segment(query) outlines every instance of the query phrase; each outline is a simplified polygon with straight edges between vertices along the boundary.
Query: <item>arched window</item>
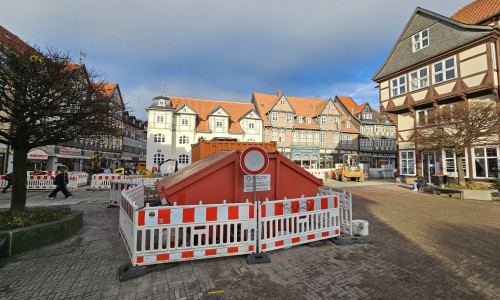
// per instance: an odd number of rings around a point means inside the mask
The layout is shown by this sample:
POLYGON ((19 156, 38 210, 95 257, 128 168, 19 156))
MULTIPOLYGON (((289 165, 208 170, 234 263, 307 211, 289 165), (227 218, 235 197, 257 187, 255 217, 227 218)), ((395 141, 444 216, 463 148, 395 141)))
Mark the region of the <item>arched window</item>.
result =
POLYGON ((178 160, 179 164, 189 164, 189 156, 185 154, 180 154, 178 160))
POLYGON ((155 153, 153 159, 153 163, 156 164, 162 163, 165 159, 164 160, 164 155, 160 153, 155 153))
POLYGON ((155 134, 154 137, 154 142, 165 142, 165 135, 158 133, 159 134, 155 134))
POLYGON ((179 139, 179 144, 189 144, 189 137, 185 136, 181 136, 179 139))

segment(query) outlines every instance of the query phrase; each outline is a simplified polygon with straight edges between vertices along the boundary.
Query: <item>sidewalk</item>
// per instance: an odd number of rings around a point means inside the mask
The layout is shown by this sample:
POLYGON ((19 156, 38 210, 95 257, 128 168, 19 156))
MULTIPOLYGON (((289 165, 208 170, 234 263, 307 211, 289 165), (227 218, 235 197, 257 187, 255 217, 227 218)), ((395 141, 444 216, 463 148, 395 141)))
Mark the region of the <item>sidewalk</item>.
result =
MULTIPOLYGON (((46 199, 48 192, 28 192, 28 205, 70 204, 72 208, 84 211, 84 227, 80 232, 68 240, 9 258, 0 260, 0 299, 250 299, 438 299, 495 299, 500 293, 500 262, 497 257, 500 246, 500 202, 461 201, 410 191, 411 187, 388 182, 368 182, 343 188, 353 193, 353 219, 369 220, 369 236, 373 243, 337 246, 329 241, 269 252, 270 264, 248 265, 244 256, 239 256, 179 263, 167 270, 156 272, 124 282, 118 280, 117 269, 130 261, 118 231, 118 208, 107 208, 109 192, 76 191, 73 198, 68 200, 60 196, 54 200, 46 199)), ((0 207, 7 207, 11 197, 9 193, 0 195, 0 207)), ((325 182, 337 189, 337 182, 325 182)))

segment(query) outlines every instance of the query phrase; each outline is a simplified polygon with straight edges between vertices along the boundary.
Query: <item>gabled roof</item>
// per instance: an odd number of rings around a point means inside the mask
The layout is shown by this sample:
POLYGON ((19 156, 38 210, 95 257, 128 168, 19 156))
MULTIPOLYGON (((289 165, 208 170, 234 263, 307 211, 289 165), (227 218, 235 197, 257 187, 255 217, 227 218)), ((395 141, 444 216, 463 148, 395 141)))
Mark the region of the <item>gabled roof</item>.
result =
MULTIPOLYGON (((110 99, 115 91, 116 91, 117 95, 118 95, 120 103, 119 104, 123 107, 121 108, 125 108, 125 106, 118 83, 93 83, 97 88, 97 92, 102 94, 100 95, 105 99, 110 99)), ((71 64, 74 65, 79 66, 81 65, 75 64, 71 64)))
POLYGON ((497 14, 500 12, 500 0, 477 0, 469 4, 464 7, 451 16, 451 19, 455 20, 462 23, 469 24, 476 24, 497 14))
POLYGON ((488 35, 497 30, 496 27, 464 24, 430 11, 418 7, 414 12, 412 16, 383 64, 371 79, 375 81, 378 81, 385 77, 424 61, 428 60, 441 54, 449 52, 459 47, 470 43, 488 35), (415 52, 412 51, 412 39, 413 35, 427 28, 429 29, 429 46, 415 52))
MULTIPOLYGON (((326 100, 308 98, 298 97, 294 97, 286 96, 286 98, 292 107, 295 112, 294 117, 303 116, 304 118, 308 116, 312 118, 318 115, 323 109, 327 102, 326 100)), ((266 94, 257 93, 253 93, 253 98, 255 102, 256 107, 259 111, 264 113, 269 111, 271 108, 282 95, 279 96, 266 94)), ((295 118, 295 128, 310 129, 317 129, 319 128, 314 121, 311 121, 311 124, 306 124, 305 121, 302 123, 297 123, 295 118)), ((264 126, 270 126, 271 124, 266 116, 262 116, 263 120, 264 126)))
MULTIPOLYGON (((176 112, 180 112, 181 110, 181 109, 185 108, 185 107, 194 112, 194 114, 198 114, 196 110, 189 106, 189 105, 185 103, 176 108, 175 109, 176 112)), ((183 111, 182 113, 184 113, 183 111)))
POLYGON ((4 27, 0 26, 0 44, 4 45, 8 48, 12 50, 24 52, 27 50, 34 50, 33 48, 23 41, 17 36, 12 33, 6 29, 4 27))
POLYGON ((358 114, 363 111, 364 108, 368 105, 370 107, 368 103, 367 102, 362 104, 356 107, 358 108, 355 108, 354 113, 354 114, 358 114))
POLYGON ((359 122, 361 122, 361 120, 355 115, 358 108, 358 106, 351 97, 345 96, 336 96, 336 97, 343 106, 345 109, 341 111, 343 111, 347 113, 353 118, 359 122))
MULTIPOLYGON (((355 133, 359 133, 359 132, 355 127, 351 125, 349 129, 344 126, 345 122, 349 120, 349 118, 343 113, 342 113, 341 118, 341 130, 342 132, 355 133)), ((334 103, 334 104, 339 111, 341 112, 343 112, 343 110, 338 103, 334 103)))
POLYGON ((219 106, 210 111, 207 115, 209 116, 211 115, 215 115, 215 112, 220 109, 221 109, 227 114, 229 118, 231 117, 230 113, 228 113, 220 104, 219 106))
POLYGON ((172 107, 174 110, 185 104, 198 113, 196 130, 199 131, 209 132, 208 115, 220 106, 230 115, 229 122, 229 133, 241 133, 243 132, 238 122, 241 117, 253 109, 253 105, 250 103, 228 102, 221 101, 205 100, 176 97, 168 96, 172 103, 172 107))

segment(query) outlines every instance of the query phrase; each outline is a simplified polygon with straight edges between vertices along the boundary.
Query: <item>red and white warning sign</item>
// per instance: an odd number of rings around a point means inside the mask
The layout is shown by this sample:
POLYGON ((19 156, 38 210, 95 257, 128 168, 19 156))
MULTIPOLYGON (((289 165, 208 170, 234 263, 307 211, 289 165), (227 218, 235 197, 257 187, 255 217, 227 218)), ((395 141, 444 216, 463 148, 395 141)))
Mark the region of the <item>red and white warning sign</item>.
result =
POLYGON ((266 151, 258 146, 252 146, 245 149, 242 153, 240 159, 240 165, 243 170, 246 174, 253 175, 258 175, 263 173, 267 168, 269 164, 269 157, 266 151))

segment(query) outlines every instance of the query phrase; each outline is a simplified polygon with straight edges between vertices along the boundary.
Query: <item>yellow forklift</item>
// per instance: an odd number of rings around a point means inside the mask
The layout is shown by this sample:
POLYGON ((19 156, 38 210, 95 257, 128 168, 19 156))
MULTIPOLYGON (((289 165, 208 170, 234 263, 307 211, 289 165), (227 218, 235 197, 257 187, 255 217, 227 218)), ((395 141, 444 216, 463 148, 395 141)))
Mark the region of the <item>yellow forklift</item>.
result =
POLYGON ((356 180, 360 182, 364 182, 364 175, 362 167, 359 162, 359 158, 357 154, 351 153, 353 154, 343 154, 343 164, 336 164, 335 175, 336 179, 344 182, 349 179, 353 181, 356 180))

